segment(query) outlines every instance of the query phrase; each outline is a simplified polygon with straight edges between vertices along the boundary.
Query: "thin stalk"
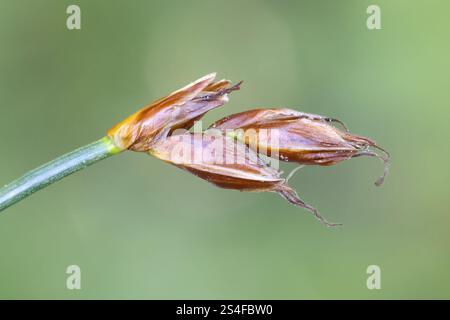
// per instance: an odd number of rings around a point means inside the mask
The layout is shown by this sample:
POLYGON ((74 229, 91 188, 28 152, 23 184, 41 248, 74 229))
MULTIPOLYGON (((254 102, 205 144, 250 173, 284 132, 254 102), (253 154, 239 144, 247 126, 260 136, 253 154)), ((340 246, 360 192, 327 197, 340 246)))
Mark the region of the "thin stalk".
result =
POLYGON ((51 161, 46 164, 27 173, 21 177, 0 189, 0 212, 14 204, 24 199, 39 190, 56 182, 73 173, 83 169, 99 161, 121 152, 119 148, 114 145, 110 138, 106 137, 64 155, 56 159, 51 161))

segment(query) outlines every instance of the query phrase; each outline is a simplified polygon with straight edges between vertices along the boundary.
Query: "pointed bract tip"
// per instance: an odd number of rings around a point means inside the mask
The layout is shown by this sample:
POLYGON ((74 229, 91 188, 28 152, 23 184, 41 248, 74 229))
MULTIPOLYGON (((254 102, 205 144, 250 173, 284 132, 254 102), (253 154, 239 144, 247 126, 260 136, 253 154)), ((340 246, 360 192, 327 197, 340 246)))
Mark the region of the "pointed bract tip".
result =
POLYGON ((296 191, 286 184, 281 184, 275 191, 282 197, 289 202, 294 205, 298 207, 303 208, 307 210, 320 222, 328 227, 334 227, 342 225, 342 223, 336 223, 330 222, 320 214, 318 210, 312 206, 304 202, 298 195, 296 191))
POLYGON ((217 76, 217 72, 214 72, 207 74, 198 80, 209 79, 214 80, 216 77, 217 76))

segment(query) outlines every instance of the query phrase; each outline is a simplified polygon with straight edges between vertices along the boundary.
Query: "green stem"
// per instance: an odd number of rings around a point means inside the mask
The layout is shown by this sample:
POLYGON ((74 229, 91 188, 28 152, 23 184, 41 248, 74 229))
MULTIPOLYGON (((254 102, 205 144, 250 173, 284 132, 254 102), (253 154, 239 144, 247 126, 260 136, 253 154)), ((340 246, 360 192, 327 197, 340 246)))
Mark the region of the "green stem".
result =
POLYGON ((21 177, 0 189, 0 211, 1 211, 31 195, 35 192, 73 173, 83 169, 94 163, 121 152, 119 148, 114 145, 110 138, 105 137, 101 139, 62 156, 42 166, 27 173, 21 177))

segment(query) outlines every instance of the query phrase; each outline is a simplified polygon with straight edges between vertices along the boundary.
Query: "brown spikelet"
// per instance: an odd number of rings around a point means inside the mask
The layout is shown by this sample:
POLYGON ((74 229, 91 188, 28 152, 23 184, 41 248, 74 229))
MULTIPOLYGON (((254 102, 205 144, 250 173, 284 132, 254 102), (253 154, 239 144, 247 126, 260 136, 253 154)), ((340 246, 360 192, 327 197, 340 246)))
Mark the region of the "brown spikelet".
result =
POLYGON ((222 105, 228 101, 228 93, 238 89, 234 86, 228 88, 230 81, 226 80, 221 80, 217 82, 213 82, 216 73, 211 73, 170 94, 169 95, 154 102, 140 110, 114 126, 108 131, 108 135, 119 148, 142 152, 146 152, 155 141, 155 139, 161 139, 171 131, 179 128, 188 129, 207 112, 222 105))
POLYGON ((384 164, 384 174, 377 180, 376 185, 381 185, 388 172, 389 164, 389 153, 377 145, 371 139, 349 133, 347 128, 343 122, 337 119, 295 111, 288 109, 255 109, 231 115, 217 121, 211 127, 225 132, 232 130, 232 135, 240 140, 256 151, 267 150, 270 156, 276 155, 281 161, 296 162, 301 164, 327 166, 335 164, 358 156, 371 156, 379 158, 384 164), (337 123, 343 127, 343 132, 330 124, 337 123), (386 155, 380 155, 372 150, 374 148, 382 151, 386 155))
POLYGON ((317 209, 305 203, 287 183, 286 179, 281 178, 281 173, 263 162, 256 153, 240 142, 225 136, 217 136, 211 139, 205 135, 188 134, 174 135, 160 141, 149 150, 150 154, 162 160, 186 171, 221 188, 252 192, 273 192, 277 193, 293 205, 308 210, 322 223, 330 227, 340 225, 336 223, 331 223, 321 216, 317 209), (202 154, 202 159, 195 159, 195 154, 202 154))

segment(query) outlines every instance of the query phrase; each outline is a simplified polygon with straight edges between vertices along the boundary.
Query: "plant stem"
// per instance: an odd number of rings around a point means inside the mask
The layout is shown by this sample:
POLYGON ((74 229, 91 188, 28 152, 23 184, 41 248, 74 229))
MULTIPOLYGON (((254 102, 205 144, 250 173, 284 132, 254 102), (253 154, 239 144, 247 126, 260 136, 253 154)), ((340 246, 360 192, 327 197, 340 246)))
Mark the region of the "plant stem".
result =
POLYGON ((21 177, 0 189, 0 211, 1 211, 33 194, 35 192, 73 173, 83 169, 94 163, 121 152, 119 148, 114 145, 110 138, 106 137, 75 150, 45 164, 42 166, 27 173, 21 177))

